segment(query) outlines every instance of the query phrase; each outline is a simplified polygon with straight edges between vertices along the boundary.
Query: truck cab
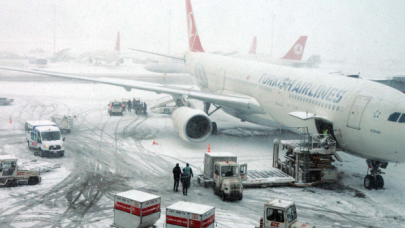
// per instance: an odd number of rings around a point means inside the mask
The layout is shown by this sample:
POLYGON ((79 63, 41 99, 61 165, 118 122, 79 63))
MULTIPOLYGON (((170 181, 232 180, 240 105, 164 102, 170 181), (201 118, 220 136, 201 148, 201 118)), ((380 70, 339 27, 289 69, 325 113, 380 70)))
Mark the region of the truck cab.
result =
POLYGON ((291 201, 273 199, 275 200, 271 200, 264 205, 264 212, 263 217, 260 222, 260 228, 303 228, 301 227, 310 228, 315 228, 315 226, 303 223, 298 222, 296 208, 295 203, 291 201))
POLYGON ((215 194, 220 196, 223 201, 228 200, 242 200, 243 196, 243 186, 242 182, 247 176, 247 164, 239 164, 235 162, 231 161, 218 161, 220 162, 215 162, 214 169, 213 186, 215 194))
POLYGON ((64 156, 65 148, 63 147, 63 143, 65 139, 61 134, 60 130, 54 122, 48 121, 27 121, 25 125, 25 130, 27 143, 29 148, 35 149, 35 155, 38 155, 42 157, 59 157, 64 156))

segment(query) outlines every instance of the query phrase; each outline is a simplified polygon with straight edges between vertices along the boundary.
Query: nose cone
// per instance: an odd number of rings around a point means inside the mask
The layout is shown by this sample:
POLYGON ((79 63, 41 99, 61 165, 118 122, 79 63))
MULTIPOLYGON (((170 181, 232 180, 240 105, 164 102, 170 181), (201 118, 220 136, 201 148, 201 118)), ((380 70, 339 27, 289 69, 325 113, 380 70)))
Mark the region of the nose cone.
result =
POLYGON ((364 121, 369 122, 364 130, 368 133, 365 139, 363 137, 363 141, 370 144, 370 150, 374 150, 375 156, 382 158, 382 160, 393 162, 405 162, 405 96, 401 94, 395 99, 388 99, 382 103, 386 106, 382 108, 376 107, 371 107, 369 119, 364 121))

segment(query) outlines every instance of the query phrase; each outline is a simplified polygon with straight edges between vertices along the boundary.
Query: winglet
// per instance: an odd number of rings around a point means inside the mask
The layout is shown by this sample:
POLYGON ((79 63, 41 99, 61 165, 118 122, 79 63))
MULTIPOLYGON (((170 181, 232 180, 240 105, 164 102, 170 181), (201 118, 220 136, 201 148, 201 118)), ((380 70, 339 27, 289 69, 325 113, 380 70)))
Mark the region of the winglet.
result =
POLYGON ((298 60, 301 60, 303 55, 307 38, 307 36, 301 36, 285 56, 280 59, 298 60))
POLYGON ((120 49, 120 32, 118 32, 117 35, 116 42, 115 51, 118 51, 119 53, 120 49))
POLYGON ((190 51, 195 52, 204 52, 204 51, 201 44, 200 38, 197 31, 196 24, 190 0, 186 0, 186 11, 187 15, 188 31, 189 47, 190 51))
POLYGON ((255 36, 252 43, 251 47, 248 53, 249 54, 255 55, 256 54, 257 40, 256 36, 255 36))

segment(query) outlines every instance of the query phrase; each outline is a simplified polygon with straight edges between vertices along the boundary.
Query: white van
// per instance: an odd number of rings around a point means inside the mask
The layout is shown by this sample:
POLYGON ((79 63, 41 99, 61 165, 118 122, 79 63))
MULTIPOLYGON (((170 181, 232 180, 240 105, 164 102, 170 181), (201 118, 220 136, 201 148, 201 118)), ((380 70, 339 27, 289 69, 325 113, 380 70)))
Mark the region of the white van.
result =
POLYGON ((60 130, 64 130, 69 133, 70 133, 74 126, 74 118, 76 118, 76 116, 69 116, 56 113, 51 116, 51 118, 52 122, 56 123, 60 130))
POLYGON ((63 146, 63 142, 65 139, 61 134, 59 129, 55 123, 50 121, 27 121, 25 124, 25 130, 27 143, 29 148, 35 148, 35 155, 38 155, 42 157, 59 157, 64 156, 65 149, 63 146))

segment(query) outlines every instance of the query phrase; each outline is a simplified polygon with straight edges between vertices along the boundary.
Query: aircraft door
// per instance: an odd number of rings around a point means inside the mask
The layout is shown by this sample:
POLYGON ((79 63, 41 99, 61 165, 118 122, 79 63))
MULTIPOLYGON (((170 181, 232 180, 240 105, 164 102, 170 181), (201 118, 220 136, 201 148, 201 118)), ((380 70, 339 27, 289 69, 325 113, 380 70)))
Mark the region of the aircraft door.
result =
POLYGON ((361 119, 364 111, 367 105, 371 98, 372 97, 361 96, 357 96, 357 97, 352 106, 350 111, 348 119, 347 126, 351 128, 360 130, 361 119))
POLYGON ((283 106, 283 99, 285 91, 284 89, 280 89, 282 90, 278 90, 277 99, 276 104, 282 106, 283 106))
POLYGON ((241 181, 246 181, 247 179, 247 163, 242 163, 244 164, 240 164, 240 171, 241 181))

